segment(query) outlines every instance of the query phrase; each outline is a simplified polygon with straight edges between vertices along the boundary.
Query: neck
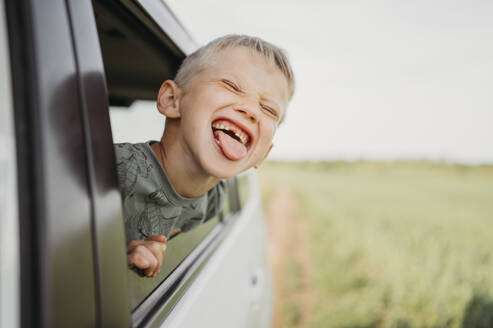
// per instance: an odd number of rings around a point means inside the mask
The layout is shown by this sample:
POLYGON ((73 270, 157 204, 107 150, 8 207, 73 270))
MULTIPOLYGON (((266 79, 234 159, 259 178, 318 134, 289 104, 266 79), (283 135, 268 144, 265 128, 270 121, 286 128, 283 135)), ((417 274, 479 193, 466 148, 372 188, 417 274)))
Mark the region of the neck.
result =
POLYGON ((154 143, 151 147, 166 173, 168 178, 176 192, 183 197, 194 198, 202 196, 217 184, 221 179, 208 175, 203 172, 190 153, 173 135, 177 135, 174 130, 180 127, 172 122, 166 124, 166 129, 159 143, 154 143))

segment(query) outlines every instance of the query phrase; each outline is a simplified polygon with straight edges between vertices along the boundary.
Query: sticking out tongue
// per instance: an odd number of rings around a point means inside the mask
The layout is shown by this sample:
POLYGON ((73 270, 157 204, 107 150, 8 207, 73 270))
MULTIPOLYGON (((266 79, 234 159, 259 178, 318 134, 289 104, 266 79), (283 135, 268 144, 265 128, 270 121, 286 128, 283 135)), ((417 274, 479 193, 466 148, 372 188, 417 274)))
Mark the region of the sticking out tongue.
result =
POLYGON ((240 142, 234 138, 227 134, 221 130, 214 131, 214 135, 219 142, 219 145, 223 152, 226 157, 231 160, 235 161, 239 160, 243 158, 247 155, 247 150, 245 146, 240 142))

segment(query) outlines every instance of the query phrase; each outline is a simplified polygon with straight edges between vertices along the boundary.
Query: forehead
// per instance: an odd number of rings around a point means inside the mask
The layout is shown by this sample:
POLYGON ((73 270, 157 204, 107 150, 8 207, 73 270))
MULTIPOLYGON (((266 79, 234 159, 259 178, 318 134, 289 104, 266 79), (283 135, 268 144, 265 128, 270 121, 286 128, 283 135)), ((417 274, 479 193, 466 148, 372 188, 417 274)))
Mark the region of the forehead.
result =
POLYGON ((267 97, 275 97, 286 106, 288 99, 288 84, 286 78, 278 67, 262 55, 249 48, 241 47, 235 47, 223 49, 218 52, 213 54, 208 60, 205 65, 204 73, 208 74, 211 78, 231 77, 237 80, 241 87, 249 89, 256 89, 256 91, 267 97))

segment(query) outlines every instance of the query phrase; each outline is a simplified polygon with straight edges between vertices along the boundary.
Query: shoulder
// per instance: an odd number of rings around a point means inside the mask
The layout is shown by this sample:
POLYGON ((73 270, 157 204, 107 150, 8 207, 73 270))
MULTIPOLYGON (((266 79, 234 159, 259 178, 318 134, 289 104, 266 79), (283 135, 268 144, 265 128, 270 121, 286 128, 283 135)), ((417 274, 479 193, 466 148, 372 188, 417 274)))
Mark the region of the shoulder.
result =
POLYGON ((214 197, 218 196, 221 197, 225 194, 226 188, 226 182, 223 180, 222 180, 208 192, 208 198, 214 197))
POLYGON ((114 144, 114 147, 116 158, 117 163, 121 161, 123 161, 133 156, 138 155, 144 155, 146 151, 145 146, 145 144, 139 143, 135 144, 129 143, 116 143, 118 144, 114 144))
POLYGON ((148 177, 150 172, 154 166, 150 158, 148 147, 144 144, 119 143, 114 145, 116 161, 117 175, 123 197, 131 193, 135 186, 139 177, 140 179, 148 177))
POLYGON ((134 144, 128 143, 120 143, 114 145, 116 161, 117 167, 123 168, 128 166, 133 167, 138 167, 142 170, 147 167, 151 166, 152 160, 152 155, 149 153, 152 151, 148 145, 144 143, 138 143, 134 144))

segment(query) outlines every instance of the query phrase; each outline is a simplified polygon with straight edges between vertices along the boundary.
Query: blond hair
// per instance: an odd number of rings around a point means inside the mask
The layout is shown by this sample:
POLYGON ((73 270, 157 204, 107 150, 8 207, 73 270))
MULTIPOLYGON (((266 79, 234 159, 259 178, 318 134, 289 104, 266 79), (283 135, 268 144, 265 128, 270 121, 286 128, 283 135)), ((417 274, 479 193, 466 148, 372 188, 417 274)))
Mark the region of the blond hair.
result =
POLYGON ((294 75, 285 51, 274 45, 260 38, 244 35, 227 35, 222 37, 215 39, 197 50, 185 58, 176 74, 175 81, 179 86, 185 89, 195 75, 207 67, 209 60, 213 55, 226 48, 245 47, 253 50, 265 57, 269 63, 280 69, 286 79, 288 86, 288 99, 290 100, 294 94, 295 84, 294 75))

